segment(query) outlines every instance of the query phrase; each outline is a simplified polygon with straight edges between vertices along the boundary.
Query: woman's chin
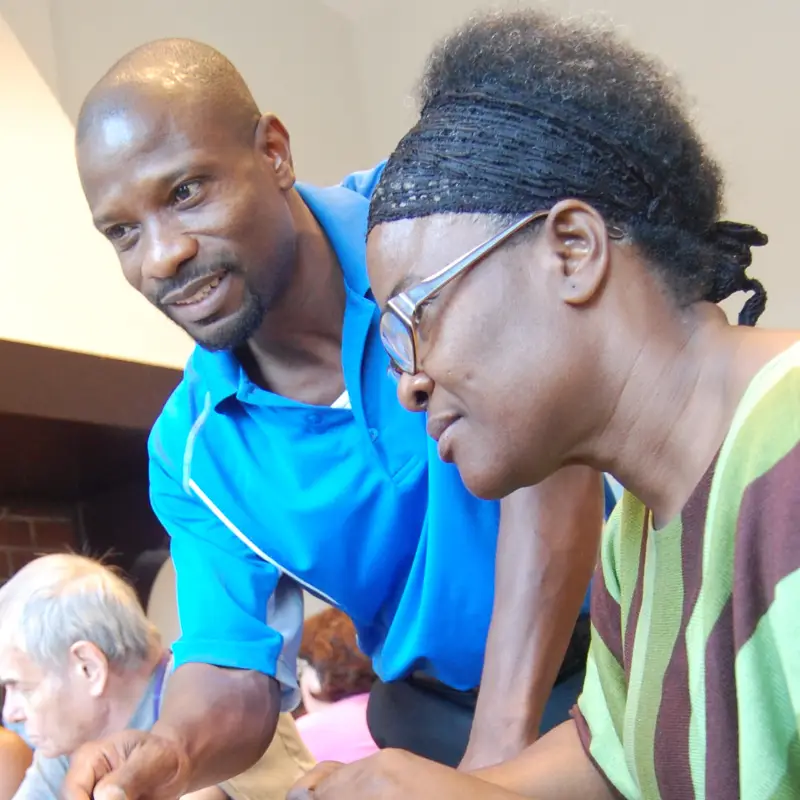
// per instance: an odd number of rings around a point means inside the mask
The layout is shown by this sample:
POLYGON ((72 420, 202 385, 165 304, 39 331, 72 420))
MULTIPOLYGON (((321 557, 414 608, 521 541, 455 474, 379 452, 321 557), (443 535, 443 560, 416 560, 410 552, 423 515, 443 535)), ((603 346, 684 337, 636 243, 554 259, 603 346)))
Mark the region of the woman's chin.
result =
POLYGON ((460 461, 456 455, 454 462, 458 469, 465 486, 475 496, 484 500, 499 500, 525 485, 514 481, 507 472, 489 468, 486 460, 476 461, 465 459, 460 461))

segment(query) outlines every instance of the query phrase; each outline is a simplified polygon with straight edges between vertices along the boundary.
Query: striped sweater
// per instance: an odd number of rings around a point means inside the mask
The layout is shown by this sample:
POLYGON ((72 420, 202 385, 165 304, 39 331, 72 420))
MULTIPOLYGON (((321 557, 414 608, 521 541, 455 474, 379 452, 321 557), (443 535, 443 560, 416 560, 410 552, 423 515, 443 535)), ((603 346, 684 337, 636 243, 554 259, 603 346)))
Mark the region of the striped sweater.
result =
POLYGON ((800 797, 800 343, 780 355, 759 372, 746 391, 718 456, 676 520, 654 531, 648 510, 627 492, 608 525, 592 596, 592 642, 584 690, 574 714, 585 750, 619 797, 644 799, 775 800, 800 797))

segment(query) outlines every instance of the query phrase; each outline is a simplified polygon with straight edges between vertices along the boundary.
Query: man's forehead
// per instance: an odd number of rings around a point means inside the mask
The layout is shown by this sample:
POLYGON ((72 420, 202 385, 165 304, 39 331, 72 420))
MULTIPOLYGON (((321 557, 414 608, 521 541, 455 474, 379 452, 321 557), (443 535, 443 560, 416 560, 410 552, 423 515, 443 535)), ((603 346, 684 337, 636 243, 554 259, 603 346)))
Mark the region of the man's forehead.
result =
POLYGON ((15 648, 1 648, 0 653, 0 683, 6 684, 40 679, 43 675, 43 671, 31 658, 21 651, 15 648))

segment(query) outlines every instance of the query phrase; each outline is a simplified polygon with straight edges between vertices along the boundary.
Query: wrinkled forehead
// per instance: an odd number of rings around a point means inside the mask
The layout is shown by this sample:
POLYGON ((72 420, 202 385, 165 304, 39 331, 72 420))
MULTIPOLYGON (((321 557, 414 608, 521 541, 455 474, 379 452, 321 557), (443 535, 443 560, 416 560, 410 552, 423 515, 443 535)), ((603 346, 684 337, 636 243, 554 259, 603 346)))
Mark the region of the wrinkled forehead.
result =
POLYGON ((382 307, 388 299, 419 281, 432 275, 482 242, 494 232, 495 223, 489 215, 448 213, 382 223, 375 226, 369 234, 367 244, 367 263, 370 283, 377 302, 382 307))

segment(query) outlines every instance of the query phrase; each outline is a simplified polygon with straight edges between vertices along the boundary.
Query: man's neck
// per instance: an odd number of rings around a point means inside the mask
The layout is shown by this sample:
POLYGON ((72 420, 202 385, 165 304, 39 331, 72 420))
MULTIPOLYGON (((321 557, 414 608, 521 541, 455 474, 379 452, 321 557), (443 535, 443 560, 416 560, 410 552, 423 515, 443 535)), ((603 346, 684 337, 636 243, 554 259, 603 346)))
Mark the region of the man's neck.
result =
POLYGON ((102 736, 108 736, 119 732, 129 727, 132 719, 144 700, 157 671, 162 668, 164 653, 157 653, 138 669, 110 674, 107 690, 108 712, 102 736))
POLYGON ((315 405, 329 405, 342 393, 344 387, 341 362, 341 348, 346 292, 343 274, 335 252, 323 230, 298 193, 294 190, 289 199, 297 233, 297 247, 295 267, 292 278, 279 307, 271 310, 264 324, 248 343, 246 351, 240 354, 243 365, 254 382, 278 394, 315 405))

